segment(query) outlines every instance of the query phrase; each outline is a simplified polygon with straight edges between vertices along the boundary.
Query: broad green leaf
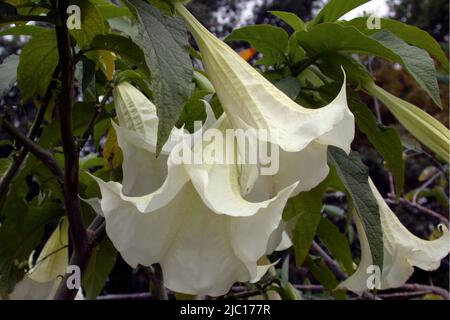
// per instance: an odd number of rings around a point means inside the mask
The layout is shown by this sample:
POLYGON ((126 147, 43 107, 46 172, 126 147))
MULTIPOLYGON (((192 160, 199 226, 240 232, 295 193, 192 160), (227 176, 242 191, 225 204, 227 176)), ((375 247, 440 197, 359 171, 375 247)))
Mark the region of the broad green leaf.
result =
POLYGON ((353 273, 354 271, 352 255, 350 247, 348 240, 345 235, 341 233, 337 227, 330 221, 321 217, 319 225, 317 229, 317 234, 320 239, 325 245, 328 249, 333 257, 336 259, 349 275, 353 273))
POLYGON ((4 59, 2 64, 0 64, 0 99, 8 92, 13 85, 16 80, 17 76, 17 69, 19 62, 19 56, 15 55, 11 55, 4 59))
MULTIPOLYGON (((415 26, 409 25, 400 21, 384 18, 380 19, 382 29, 390 31, 396 36, 402 39, 409 44, 427 50, 432 56, 436 58, 447 72, 449 71, 449 62, 447 57, 440 44, 427 32, 415 26)), ((367 17, 360 17, 352 20, 347 23, 348 25, 352 25, 356 27, 364 33, 370 35, 381 31, 377 29, 367 29, 367 17)))
POLYGON ((126 37, 120 35, 114 34, 108 34, 106 35, 99 35, 95 36, 90 46, 89 50, 106 50, 111 51, 118 55, 124 59, 130 64, 130 69, 134 66, 138 68, 145 74, 149 75, 148 67, 146 65, 143 51, 139 46, 130 39, 126 37))
POLYGON ((159 120, 158 128, 157 153, 158 154, 167 140, 182 111, 183 107, 193 91, 194 85, 192 81, 193 77, 193 69, 189 54, 189 46, 187 30, 183 21, 178 17, 167 16, 156 8, 139 0, 130 0, 130 2, 136 9, 139 20, 139 30, 140 34, 139 41, 144 52, 145 60, 152 74, 151 80, 154 102, 157 107, 157 113, 159 120))
POLYGON ((383 264, 383 258, 384 254, 383 247, 383 237, 378 204, 371 191, 368 181, 369 172, 367 167, 362 163, 359 154, 356 152, 352 151, 349 156, 343 151, 335 147, 328 147, 328 157, 329 161, 335 168, 338 175, 351 197, 354 206, 363 224, 364 230, 368 239, 374 264, 379 266, 382 271, 383 264))
POLYGON ((323 23, 306 32, 296 32, 296 38, 299 44, 307 50, 310 55, 325 55, 331 51, 338 52, 336 51, 363 53, 378 56, 394 62, 402 64, 405 68, 414 78, 430 95, 437 104, 440 105, 439 91, 437 84, 435 67, 433 61, 425 50, 410 46, 386 30, 373 35, 370 37, 365 35, 356 28, 352 26, 345 26, 335 23, 323 23))
POLYGON ((403 158, 403 148, 399 133, 394 128, 390 128, 377 124, 376 119, 372 113, 364 103, 350 99, 349 103, 351 110, 355 117, 359 129, 366 135, 370 142, 386 161, 387 166, 394 176, 396 194, 401 195, 403 190, 404 180, 405 166, 403 158))
POLYGON ((20 90, 22 100, 27 100, 32 97, 42 97, 44 96, 52 78, 53 73, 58 63, 59 57, 56 41, 56 36, 54 30, 49 30, 36 35, 24 46, 20 56, 20 60, 17 71, 17 78, 20 90))
POLYGON ((263 24, 257 25, 249 26, 234 30, 232 33, 225 38, 225 42, 238 41, 246 41, 259 52, 263 55, 262 59, 258 60, 258 64, 269 66, 282 64, 286 62, 286 55, 288 44, 288 34, 283 28, 263 24))
POLYGON ((7 158, 0 158, 0 180, 3 175, 7 170, 9 167, 11 163, 11 161, 7 158))
POLYGON ((105 239, 100 245, 95 248, 92 256, 83 277, 83 289, 85 290, 86 298, 90 300, 95 298, 99 295, 105 284, 116 262, 117 251, 116 250, 109 239, 105 239))
POLYGON ((301 266, 308 253, 315 235, 321 216, 322 205, 323 197, 327 183, 323 181, 321 184, 310 191, 301 193, 295 197, 290 198, 284 210, 283 215, 284 220, 298 219, 292 235, 295 253, 296 265, 301 266), (298 218, 294 217, 298 215, 298 218))
POLYGON ((1 225, 0 230, 0 263, 0 296, 6 297, 9 292, 17 282, 21 280, 24 274, 24 270, 28 267, 28 259, 30 254, 40 243, 44 234, 44 226, 64 213, 60 205, 53 203, 46 203, 38 206, 32 206, 28 207, 28 212, 25 218, 24 224, 20 226, 8 220, 1 225))
POLYGON ((450 146, 450 132, 443 124, 423 110, 414 105, 391 94, 374 83, 373 83, 363 88, 368 92, 382 101, 384 104, 400 123, 404 127, 426 147, 436 153, 440 158, 446 162, 449 162, 450 146))
POLYGON ((10 35, 17 36, 23 35, 32 36, 38 35, 38 34, 47 30, 49 30, 46 28, 37 26, 29 25, 18 25, 20 26, 11 27, 4 30, 0 32, 0 36, 10 35))
POLYGON ((81 11, 81 29, 76 29, 70 30, 71 34, 76 40, 79 47, 84 49, 84 48, 88 47, 91 42, 96 35, 104 33, 105 31, 104 23, 103 18, 97 7, 92 4, 89 0, 76 0, 71 3, 79 6, 81 11))
POLYGON ((312 25, 318 24, 326 22, 334 22, 347 13, 360 6, 370 1, 371 0, 330 0, 321 10, 312 22, 312 25))
POLYGON ((430 96, 437 105, 442 109, 442 103, 440 97, 440 92, 436 76, 436 71, 434 62, 426 51, 423 49, 408 45, 407 43, 390 32, 388 31, 382 31, 371 35, 371 38, 375 39, 398 55, 401 59, 401 62, 413 77, 430 96))
POLYGON ((306 26, 303 20, 295 14, 290 12, 280 11, 268 11, 272 14, 279 18, 291 27, 295 31, 301 31, 306 29, 306 26))
POLYGON ((293 77, 286 77, 276 83, 275 84, 276 87, 282 91, 289 97, 293 100, 295 100, 299 94, 300 92, 301 86, 300 82, 297 78, 293 77))
POLYGON ((194 132, 194 121, 200 121, 204 122, 206 118, 205 104, 202 100, 210 93, 208 91, 196 89, 185 105, 178 121, 177 126, 181 127, 184 124, 184 128, 190 132, 194 132))
POLYGON ((132 14, 129 9, 125 6, 120 6, 115 4, 110 1, 106 0, 91 0, 91 3, 96 6, 96 7, 101 14, 104 20, 105 19, 106 20, 119 17, 132 17, 132 14))
POLYGON ((308 255, 305 260, 305 264, 308 269, 317 281, 322 284, 326 291, 331 291, 331 292, 335 298, 341 300, 345 300, 346 296, 344 291, 340 290, 334 290, 338 285, 339 283, 336 277, 326 264, 322 258, 315 257, 308 255))

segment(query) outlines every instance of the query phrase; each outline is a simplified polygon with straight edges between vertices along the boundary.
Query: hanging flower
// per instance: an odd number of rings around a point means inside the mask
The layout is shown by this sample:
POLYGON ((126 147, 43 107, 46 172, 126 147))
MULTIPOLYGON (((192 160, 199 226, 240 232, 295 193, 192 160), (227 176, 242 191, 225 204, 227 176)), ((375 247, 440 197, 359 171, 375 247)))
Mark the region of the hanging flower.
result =
MULTIPOLYGON (((233 127, 245 129, 250 128, 268 130, 268 141, 280 147, 280 168, 278 173, 263 177, 257 174, 254 166, 242 166, 240 181, 243 193, 249 193, 255 188, 267 196, 272 196, 285 187, 297 181, 300 181, 294 194, 311 189, 320 183, 329 173, 326 158, 328 145, 337 146, 348 152, 354 136, 354 118, 347 106, 345 79, 339 95, 328 105, 318 109, 302 108, 266 79, 231 48, 212 34, 196 20, 194 16, 179 2, 174 2, 175 10, 184 18, 199 47, 207 74, 213 85, 224 109, 233 127)), ((254 193, 250 198, 255 199, 254 193)))
MULTIPOLYGON (((156 136, 157 120, 151 121, 151 112, 156 117, 155 111, 148 100, 146 104, 142 103, 143 94, 129 84, 118 85, 115 91, 116 107, 120 126, 114 125, 124 156, 123 171, 124 177, 123 184, 96 179, 101 189, 102 199, 87 200, 98 213, 105 216, 107 234, 123 257, 132 266, 161 263, 166 286, 174 291, 192 294, 222 295, 228 291, 234 282, 258 281, 269 266, 258 266, 258 260, 265 255, 272 234, 280 224, 283 209, 296 184, 283 189, 274 198, 256 203, 246 201, 240 194, 238 179, 238 168, 236 164, 200 164, 178 163, 174 160, 183 146, 191 143, 199 137, 197 132, 191 135, 180 129, 174 129, 168 142, 163 149, 166 159, 165 168, 161 169, 163 161, 155 157, 155 141, 151 139, 152 133, 156 136), (126 96, 137 103, 124 103, 126 96), (125 105, 130 109, 128 113, 119 110, 125 105), (144 123, 145 129, 133 131, 129 129, 142 128, 139 123, 144 123), (132 114, 139 118, 134 121, 127 120, 132 114), (155 178, 153 173, 159 171, 155 178)), ((210 106, 206 105, 208 118, 204 127, 226 130, 230 125, 225 115, 216 121, 210 106)))
POLYGON ((9 299, 14 300, 48 300, 53 299, 62 277, 66 272, 67 265, 69 260, 68 255, 68 223, 67 219, 63 219, 47 241, 34 264, 31 261, 33 253, 30 257, 30 268, 23 280, 18 283, 11 294, 9 295, 9 299))
MULTIPOLYGON (((415 266, 423 270, 430 271, 436 270, 439 266, 441 261, 449 252, 450 241, 448 229, 441 224, 439 227, 443 234, 439 239, 430 241, 423 240, 410 233, 401 223, 386 203, 371 180, 369 178, 369 183, 378 203, 383 234, 384 246, 384 255, 383 270, 381 274, 381 279, 378 279, 378 289, 384 290, 401 286, 409 279, 413 272, 415 266)), ((359 217, 355 214, 354 217, 361 244, 361 260, 357 270, 347 279, 339 285, 339 288, 347 289, 360 294, 368 289, 368 283, 373 284, 377 284, 377 278, 372 282, 370 278, 374 270, 369 267, 373 264, 368 241, 359 217)))

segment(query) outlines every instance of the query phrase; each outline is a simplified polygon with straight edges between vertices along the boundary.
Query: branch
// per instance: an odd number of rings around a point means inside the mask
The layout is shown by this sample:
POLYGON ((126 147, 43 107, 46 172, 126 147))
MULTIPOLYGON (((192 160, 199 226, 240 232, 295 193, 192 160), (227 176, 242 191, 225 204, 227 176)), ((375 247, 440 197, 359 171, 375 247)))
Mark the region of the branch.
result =
POLYGON ((18 142, 24 146, 24 148, 30 152, 38 158, 42 163, 48 167, 50 171, 54 174, 60 183, 62 183, 64 174, 62 170, 53 156, 50 152, 44 149, 36 143, 31 140, 22 133, 15 127, 11 124, 5 120, 0 120, 0 127, 2 128, 12 137, 18 142))
POLYGON ((449 300, 450 298, 449 291, 439 287, 429 285, 415 284, 406 284, 401 287, 402 289, 413 291, 428 291, 435 294, 442 296, 444 299, 449 300))
MULTIPOLYGON (((4 174, 0 182, 0 199, 8 193, 9 186, 14 178, 17 174, 28 154, 28 149, 24 148, 20 148, 22 149, 14 156, 13 161, 9 167, 4 174)), ((29 140, 34 141, 38 134, 44 118, 46 111, 51 99, 56 82, 52 81, 49 86, 33 123, 29 130, 27 136, 29 140)), ((54 78, 59 72, 58 67, 56 71, 55 69, 54 78)))
MULTIPOLYGON (((71 48, 69 32, 65 23, 55 26, 59 57, 59 65, 61 69, 61 92, 59 104, 59 108, 62 144, 64 153, 65 164, 64 187, 63 185, 64 200, 69 222, 73 251, 70 261, 70 265, 77 265, 80 269, 82 276, 87 266, 91 254, 89 247, 87 231, 84 224, 81 208, 80 200, 78 196, 79 180, 79 152, 73 132, 72 116, 74 97, 74 70, 75 66, 71 48)), ((77 289, 69 289, 66 284, 69 276, 67 273, 56 292, 55 299, 60 300, 73 300, 77 292, 77 289)), ((69 4, 69 0, 59 0, 58 4, 59 14, 62 22, 67 21, 67 8, 69 4)))
POLYGON ((97 104, 95 108, 94 113, 86 129, 81 138, 80 145, 80 150, 83 149, 86 143, 92 134, 96 123, 101 113, 103 112, 107 102, 111 96, 113 88, 111 84, 107 84, 107 88, 103 97, 101 101, 97 104))
POLYGON ((0 20, 0 24, 14 23, 15 22, 22 21, 29 22, 29 21, 44 22, 54 24, 54 20, 47 16, 33 15, 16 15, 14 16, 10 16, 1 18, 0 20))
POLYGON ((344 280, 348 277, 347 276, 343 271, 341 271, 339 264, 332 258, 314 241, 313 240, 312 246, 311 248, 317 253, 321 256, 322 256, 325 262, 328 266, 333 272, 340 281, 344 280))
POLYGON ((398 201, 395 199, 386 199, 386 203, 397 204, 399 203, 405 206, 422 212, 427 214, 432 217, 438 220, 444 224, 448 227, 449 227, 449 221, 447 218, 440 214, 432 210, 417 203, 410 202, 409 200, 403 198, 399 198, 398 201))

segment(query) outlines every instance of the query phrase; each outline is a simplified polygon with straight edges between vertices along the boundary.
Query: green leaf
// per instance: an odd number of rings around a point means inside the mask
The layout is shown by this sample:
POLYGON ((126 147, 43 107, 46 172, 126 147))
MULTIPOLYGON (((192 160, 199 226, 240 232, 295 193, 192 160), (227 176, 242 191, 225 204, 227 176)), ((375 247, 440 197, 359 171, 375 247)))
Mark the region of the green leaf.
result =
POLYGON ((403 156, 403 148, 399 133, 394 128, 390 128, 377 124, 376 119, 372 113, 365 104, 360 101, 349 99, 350 108, 356 119, 357 124, 360 130, 366 135, 370 142, 386 161, 387 166, 394 176, 396 194, 401 195, 403 190, 405 167, 403 156))
POLYGON ((295 216, 298 215, 297 222, 292 234, 296 261, 297 266, 301 266, 308 253, 314 238, 321 216, 322 205, 323 197, 327 183, 323 182, 309 192, 303 192, 289 200, 283 212, 283 219, 286 220, 295 219, 295 216))
POLYGON ((105 284, 116 262, 117 252, 113 245, 109 239, 105 239, 100 245, 96 247, 85 272, 83 278, 83 289, 85 290, 86 298, 90 300, 95 298, 99 295, 105 284))
POLYGON ((193 78, 193 69, 189 54, 189 46, 187 30, 183 21, 178 17, 167 16, 156 8, 139 0, 130 0, 130 2, 136 9, 139 20, 139 30, 140 34, 139 41, 144 53, 146 62, 152 74, 151 80, 154 102, 157 107, 157 112, 159 120, 158 128, 157 151, 157 155, 161 151, 181 113, 184 105, 191 95, 194 89, 193 78))
POLYGON ((302 19, 295 14, 290 12, 280 11, 268 11, 272 14, 279 18, 291 27, 295 31, 299 31, 306 30, 306 25, 302 19))
MULTIPOLYGON (((396 36, 402 39, 409 44, 426 50, 437 59, 445 70, 447 73, 449 70, 449 62, 447 57, 440 44, 427 32, 415 26, 409 25, 400 21, 384 18, 380 18, 382 29, 390 31, 396 36)), ((377 29, 367 29, 367 17, 359 17, 347 22, 348 25, 354 26, 364 33, 370 35, 380 31, 377 29)))
POLYGON ((3 62, 0 66, 0 99, 10 90, 16 80, 17 76, 17 69, 19 62, 19 56, 15 55, 11 55, 3 60, 3 62))
POLYGON ((371 38, 375 39, 386 47, 391 50, 401 58, 400 62, 401 62, 413 77, 430 96, 437 105, 442 109, 442 103, 440 97, 440 92, 436 76, 436 71, 434 62, 427 52, 423 49, 408 45, 408 44, 388 31, 382 31, 372 35, 371 38))
POLYGON ((283 28, 262 24, 258 25, 249 26, 234 30, 232 33, 225 38, 225 42, 238 41, 246 41, 259 52, 263 55, 262 59, 258 60, 258 64, 269 66, 278 65, 286 62, 286 55, 288 44, 288 34, 283 28))
POLYGON ((104 33, 105 31, 104 23, 103 18, 97 7, 91 4, 89 0, 77 0, 72 2, 72 4, 79 6, 81 11, 81 29, 76 29, 70 30, 72 36, 76 39, 77 43, 80 48, 84 48, 88 47, 91 42, 96 35, 104 33))
POLYGON ((17 71, 17 78, 20 90, 22 100, 27 100, 32 97, 43 97, 50 83, 54 71, 58 63, 59 57, 56 41, 56 36, 54 30, 49 30, 36 35, 24 46, 20 56, 20 60, 17 71))
POLYGON ((130 68, 136 67, 146 75, 149 76, 150 73, 146 64, 144 54, 141 48, 129 38, 120 35, 114 34, 108 34, 106 35, 99 35, 95 36, 90 46, 89 50, 107 50, 115 53, 118 55, 130 64, 131 64, 130 68))
POLYGON ((11 161, 9 159, 5 158, 0 158, 0 181, 2 176, 5 173, 9 167, 11 163, 11 161))
POLYGON ((344 291, 340 290, 334 290, 338 285, 339 283, 332 271, 331 271, 322 258, 315 257, 308 255, 305 260, 305 264, 313 276, 318 281, 323 285, 324 289, 328 291, 332 291, 333 296, 337 299, 341 300, 345 300, 346 296, 344 291))
POLYGON ((37 206, 32 206, 28 207, 26 217, 22 227, 8 220, 0 227, 0 260, 0 296, 6 297, 17 282, 21 280, 24 274, 24 270, 28 267, 28 258, 32 251, 38 246, 42 239, 44 232, 44 226, 53 220, 63 215, 64 211, 61 206, 55 203, 47 203, 37 206))
POLYGON ((319 225, 317 229, 317 234, 320 239, 325 245, 328 249, 334 258, 343 266, 345 270, 348 274, 352 274, 354 271, 352 255, 349 243, 347 237, 343 234, 340 231, 332 222, 325 218, 321 218, 319 225))
POLYGON ((384 254, 383 247, 383 238, 379 210, 376 200, 371 191, 368 181, 369 173, 368 169, 361 161, 359 153, 352 151, 349 156, 339 148, 333 147, 328 147, 328 158, 330 162, 335 168, 337 173, 350 195, 357 212, 362 221, 364 229, 368 239, 371 253, 374 264, 379 266, 382 271, 383 264, 383 258, 384 254))
POLYGON ((406 69, 414 78, 430 95, 437 104, 440 105, 439 91, 437 85, 435 65, 433 61, 425 50, 410 46, 400 39, 396 37, 388 31, 383 31, 373 35, 370 37, 365 35, 356 28, 352 26, 345 26, 335 23, 323 23, 306 32, 296 32, 296 38, 300 45, 306 49, 310 55, 325 55, 331 51, 355 52, 375 55, 403 65, 406 69))
POLYGON ((274 85, 282 91, 289 97, 293 100, 295 100, 299 94, 300 92, 301 87, 300 82, 297 78, 293 77, 287 77, 282 79, 274 85))
POLYGON ((334 22, 347 13, 360 6, 370 1, 371 0, 330 0, 322 9, 315 18, 310 25, 314 25, 326 22, 334 22))
POLYGON ((37 35, 43 32, 49 30, 46 28, 37 26, 29 25, 20 25, 14 27, 8 28, 0 32, 0 36, 4 36, 9 35, 18 36, 22 35, 33 36, 37 35))

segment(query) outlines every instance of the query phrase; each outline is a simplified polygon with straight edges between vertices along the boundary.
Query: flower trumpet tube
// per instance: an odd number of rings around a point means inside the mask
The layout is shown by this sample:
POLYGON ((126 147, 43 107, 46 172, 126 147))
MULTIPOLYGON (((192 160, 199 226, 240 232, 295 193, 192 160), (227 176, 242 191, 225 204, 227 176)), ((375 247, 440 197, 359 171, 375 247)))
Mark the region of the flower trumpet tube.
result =
MULTIPOLYGON (((102 198, 87 200, 97 212, 105 217, 107 233, 116 248, 130 266, 161 264, 166 286, 171 290, 191 294, 204 294, 214 296, 225 294, 235 282, 258 281, 271 265, 260 266, 257 261, 265 255, 273 234, 280 225, 283 209, 296 184, 286 187, 272 198, 258 202, 249 202, 241 196, 238 183, 239 173, 237 164, 193 164, 175 161, 175 157, 200 136, 197 131, 190 135, 181 129, 174 129, 164 149, 167 153, 163 172, 156 182, 146 170, 152 170, 163 165, 159 160, 154 154, 155 142, 146 137, 146 132, 154 132, 158 126, 156 121, 145 121, 146 130, 133 131, 129 121, 119 118, 119 126, 114 124, 118 138, 118 142, 124 153, 123 173, 124 177, 123 183, 106 182, 94 177, 100 186, 102 198)), ((230 126, 226 114, 216 121, 210 107, 206 104, 208 119, 204 127, 216 128, 221 132, 230 126)), ((142 98, 134 87, 124 86, 127 95, 137 102, 142 98)), ((146 104, 128 104, 128 108, 136 108, 135 116, 142 119, 148 110, 140 111, 146 104)), ((116 103, 116 108, 124 107, 119 99, 116 103)))
MULTIPOLYGON (((264 179, 256 189, 266 189, 267 195, 273 195, 280 190, 295 181, 300 181, 295 194, 313 188, 325 178, 328 173, 328 167, 326 163, 326 151, 329 144, 349 152, 350 144, 354 137, 354 118, 347 105, 346 88, 345 80, 337 97, 328 105, 318 109, 310 109, 302 107, 292 100, 243 59, 230 47, 212 34, 196 20, 194 16, 181 3, 177 2, 173 4, 177 12, 184 18, 200 49, 207 75, 213 85, 230 122, 234 128, 267 130, 267 141, 280 147, 280 172, 271 178, 264 179), (318 172, 315 176, 310 175, 311 171, 318 172), (314 165, 314 170, 309 166, 314 165)), ((255 168, 250 166, 242 167, 241 187, 243 193, 250 193, 255 187, 259 175, 255 173, 255 168)))
POLYGON ((371 254, 368 241, 361 222, 357 214, 354 214, 355 223, 360 237, 361 249, 361 260, 357 270, 347 279, 339 285, 339 288, 347 289, 359 294, 370 289, 376 288, 381 290, 400 287, 409 279, 413 272, 415 266, 423 270, 430 271, 436 270, 439 266, 442 259, 448 255, 450 243, 449 232, 447 228, 443 225, 438 226, 443 233, 439 239, 428 241, 418 238, 407 230, 398 219, 384 200, 371 180, 369 179, 371 189, 378 203, 383 234, 384 248, 384 254, 383 271, 378 276, 375 272, 375 277, 379 276, 382 278, 376 279, 372 279, 373 268, 371 254))

